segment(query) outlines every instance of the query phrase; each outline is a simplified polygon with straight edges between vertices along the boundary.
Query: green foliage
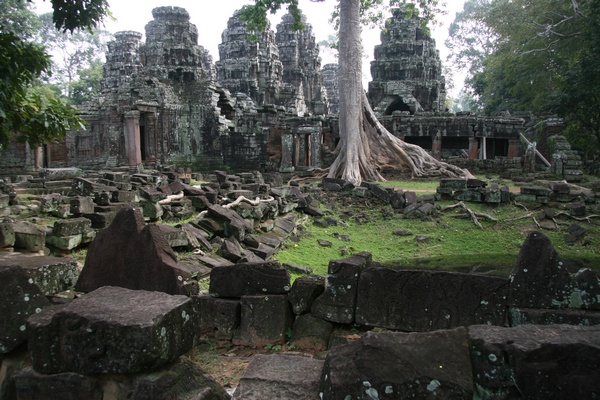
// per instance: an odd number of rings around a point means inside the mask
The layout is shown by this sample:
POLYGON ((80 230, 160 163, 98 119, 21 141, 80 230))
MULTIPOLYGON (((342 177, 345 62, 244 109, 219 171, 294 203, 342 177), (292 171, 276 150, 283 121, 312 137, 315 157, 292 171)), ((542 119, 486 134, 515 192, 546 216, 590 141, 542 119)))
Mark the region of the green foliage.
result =
MULTIPOLYGON (((82 127, 83 121, 77 115, 76 111, 68 106, 65 102, 57 98, 49 91, 40 87, 40 78, 45 74, 50 76, 51 59, 43 46, 30 41, 35 31, 39 26, 34 14, 28 8, 30 1, 4 0, 0 5, 0 81, 0 145, 6 145, 13 135, 20 141, 35 145, 63 138, 69 130, 82 127)), ((107 0, 85 0, 74 2, 70 0, 52 0, 54 11, 53 17, 55 25, 60 29, 72 31, 76 28, 92 29, 109 13, 107 0)))
POLYGON ((72 104, 79 105, 91 100, 99 94, 100 90, 100 85, 102 78, 102 62, 99 60, 94 60, 89 67, 78 71, 78 79, 70 83, 70 92, 71 94, 70 99, 72 104))
MULTIPOLYGON (((53 13, 39 15, 41 26, 36 35, 36 41, 45 45, 48 52, 53 53, 52 77, 50 81, 60 86, 63 93, 68 97, 72 96, 72 84, 77 80, 79 72, 91 67, 100 68, 100 79, 101 77, 101 58, 106 49, 106 43, 113 37, 108 32, 98 29, 79 30, 69 33, 56 29, 53 22, 53 13)), ((88 80, 81 83, 80 89, 90 85, 99 87, 99 80, 95 83, 88 80)), ((99 79, 91 74, 87 76, 91 79, 99 79)), ((97 75, 98 71, 89 71, 97 75)))

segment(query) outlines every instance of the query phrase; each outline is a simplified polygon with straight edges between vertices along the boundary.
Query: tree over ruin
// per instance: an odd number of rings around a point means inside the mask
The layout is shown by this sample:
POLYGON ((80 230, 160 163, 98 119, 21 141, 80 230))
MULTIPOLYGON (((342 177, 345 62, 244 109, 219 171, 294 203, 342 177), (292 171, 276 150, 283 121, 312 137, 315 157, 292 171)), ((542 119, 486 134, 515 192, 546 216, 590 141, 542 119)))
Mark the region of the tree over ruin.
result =
MULTIPOLYGON (((353 185, 360 185, 362 180, 375 181, 385 180, 379 171, 385 167, 400 169, 408 167, 414 177, 472 177, 468 171, 436 159, 419 146, 407 143, 391 134, 377 119, 368 101, 362 85, 362 74, 361 57, 362 51, 360 31, 362 16, 372 20, 378 18, 378 13, 366 13, 361 11, 373 10, 372 6, 383 5, 383 0, 339 0, 339 98, 340 141, 335 151, 337 156, 329 170, 328 178, 340 178, 353 185)), ((265 29, 268 22, 266 17, 267 11, 274 12, 287 5, 288 10, 294 17, 297 27, 301 27, 301 19, 297 0, 254 0, 254 5, 247 5, 242 9, 241 18, 249 22, 249 28, 260 32, 265 29)), ((427 14, 438 4, 437 0, 421 0, 417 2, 424 7, 427 14)), ((416 12, 414 5, 410 10, 416 12)), ((390 3, 398 4, 398 0, 390 3)), ((319 2, 324 0, 310 0, 319 2)))

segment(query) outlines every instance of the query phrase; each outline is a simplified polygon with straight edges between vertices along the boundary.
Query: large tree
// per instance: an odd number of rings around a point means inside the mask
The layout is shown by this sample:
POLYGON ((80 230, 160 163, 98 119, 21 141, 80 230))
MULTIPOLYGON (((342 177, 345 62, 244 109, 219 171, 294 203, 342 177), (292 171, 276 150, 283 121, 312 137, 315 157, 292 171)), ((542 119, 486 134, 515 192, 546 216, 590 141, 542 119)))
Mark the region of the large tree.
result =
POLYGON ((537 113, 552 112, 565 118, 567 125, 565 131, 570 133, 571 140, 586 149, 600 149, 600 132, 598 108, 598 93, 600 93, 598 31, 600 20, 600 0, 468 0, 463 11, 459 13, 451 27, 449 44, 453 45, 453 60, 456 66, 470 65, 470 79, 466 81, 483 107, 485 113, 492 115, 502 110, 532 111, 537 113))
POLYGON ((53 13, 47 13, 39 16, 41 26, 36 35, 36 41, 42 43, 53 56, 53 63, 52 67, 53 75, 50 81, 57 84, 68 98, 72 97, 72 87, 77 78, 80 71, 101 63, 101 58, 106 50, 106 44, 113 36, 107 31, 96 28, 66 32, 61 29, 57 29, 53 21, 53 13))
MULTIPOLYGON (((383 5, 383 0, 339 0, 339 55, 340 141, 336 150, 337 156, 329 170, 328 177, 340 178, 353 185, 359 185, 362 180, 375 181, 385 180, 379 172, 382 167, 409 168, 413 176, 430 176, 471 177, 468 171, 435 159, 420 147, 404 142, 390 133, 377 119, 372 110, 362 86, 361 55, 361 16, 371 20, 380 18, 380 13, 372 11, 374 6, 383 5)), ((268 11, 273 12, 286 5, 300 28, 301 23, 297 0, 254 0, 254 4, 246 6, 242 9, 242 18, 250 22, 250 27, 260 31, 267 27, 266 15, 268 11)), ((437 4, 437 0, 419 0, 418 3, 424 7, 426 13, 437 4)), ((417 11, 413 6, 412 11, 417 11)))
MULTIPOLYGON (((32 41, 32 37, 35 27, 31 22, 31 12, 28 8, 30 1, 22 0, 2 0, 0 19, 0 145, 6 145, 12 138, 35 145, 55 140, 65 136, 67 132, 81 126, 83 122, 77 115, 76 111, 60 99, 40 87, 39 82, 42 75, 51 73, 51 59, 43 46, 32 41)), ((72 31, 78 28, 89 29, 96 27, 103 17, 108 15, 107 0, 52 0, 55 26, 60 29, 72 31)))

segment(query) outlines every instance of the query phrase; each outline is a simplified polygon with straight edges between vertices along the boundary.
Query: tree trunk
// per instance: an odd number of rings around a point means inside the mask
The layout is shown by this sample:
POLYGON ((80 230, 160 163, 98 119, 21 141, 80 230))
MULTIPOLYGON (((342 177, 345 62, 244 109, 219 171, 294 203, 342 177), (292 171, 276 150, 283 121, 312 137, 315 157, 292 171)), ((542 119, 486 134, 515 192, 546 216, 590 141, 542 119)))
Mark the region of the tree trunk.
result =
POLYGON ((362 51, 360 31, 360 0, 340 0, 339 63, 339 107, 340 141, 336 150, 337 156, 328 173, 328 177, 340 178, 356 186, 360 185, 362 180, 377 181, 385 180, 378 171, 380 167, 388 166, 399 169, 404 166, 410 168, 413 176, 431 176, 472 177, 469 171, 438 161, 418 146, 409 144, 395 137, 378 121, 369 104, 362 86, 362 51))

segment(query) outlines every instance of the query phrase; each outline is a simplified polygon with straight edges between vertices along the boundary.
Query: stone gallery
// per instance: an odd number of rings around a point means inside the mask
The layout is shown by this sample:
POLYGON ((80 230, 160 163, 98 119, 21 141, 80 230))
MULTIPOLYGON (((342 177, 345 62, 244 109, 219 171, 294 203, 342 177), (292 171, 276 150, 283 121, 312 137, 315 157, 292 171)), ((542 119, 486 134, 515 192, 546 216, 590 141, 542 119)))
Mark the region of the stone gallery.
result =
MULTIPOLYGON (((269 28, 254 40, 236 12, 229 20, 219 47, 219 61, 215 62, 199 41, 197 30, 186 10, 178 7, 160 7, 153 10, 153 20, 146 25, 145 42, 140 32, 119 31, 108 47, 99 97, 81 107, 81 114, 88 124, 84 130, 71 132, 63 142, 30 149, 26 144, 16 144, 5 151, 0 167, 4 172, 35 171, 40 168, 78 167, 88 169, 103 169, 126 165, 133 171, 145 166, 151 168, 171 164, 196 170, 207 170, 224 167, 235 169, 257 169, 265 171, 288 171, 327 166, 339 138, 337 116, 338 107, 337 64, 322 65, 311 24, 304 20, 304 30, 294 31, 291 14, 285 15, 274 31, 269 28)), ((515 157, 519 154, 519 133, 525 130, 529 117, 480 117, 468 114, 456 115, 445 110, 445 85, 440 58, 433 39, 423 32, 418 16, 408 17, 400 10, 395 10, 381 34, 381 44, 376 46, 371 67, 372 80, 368 86, 368 96, 373 108, 387 129, 395 135, 430 150, 435 157, 461 156, 476 159, 515 157)))

